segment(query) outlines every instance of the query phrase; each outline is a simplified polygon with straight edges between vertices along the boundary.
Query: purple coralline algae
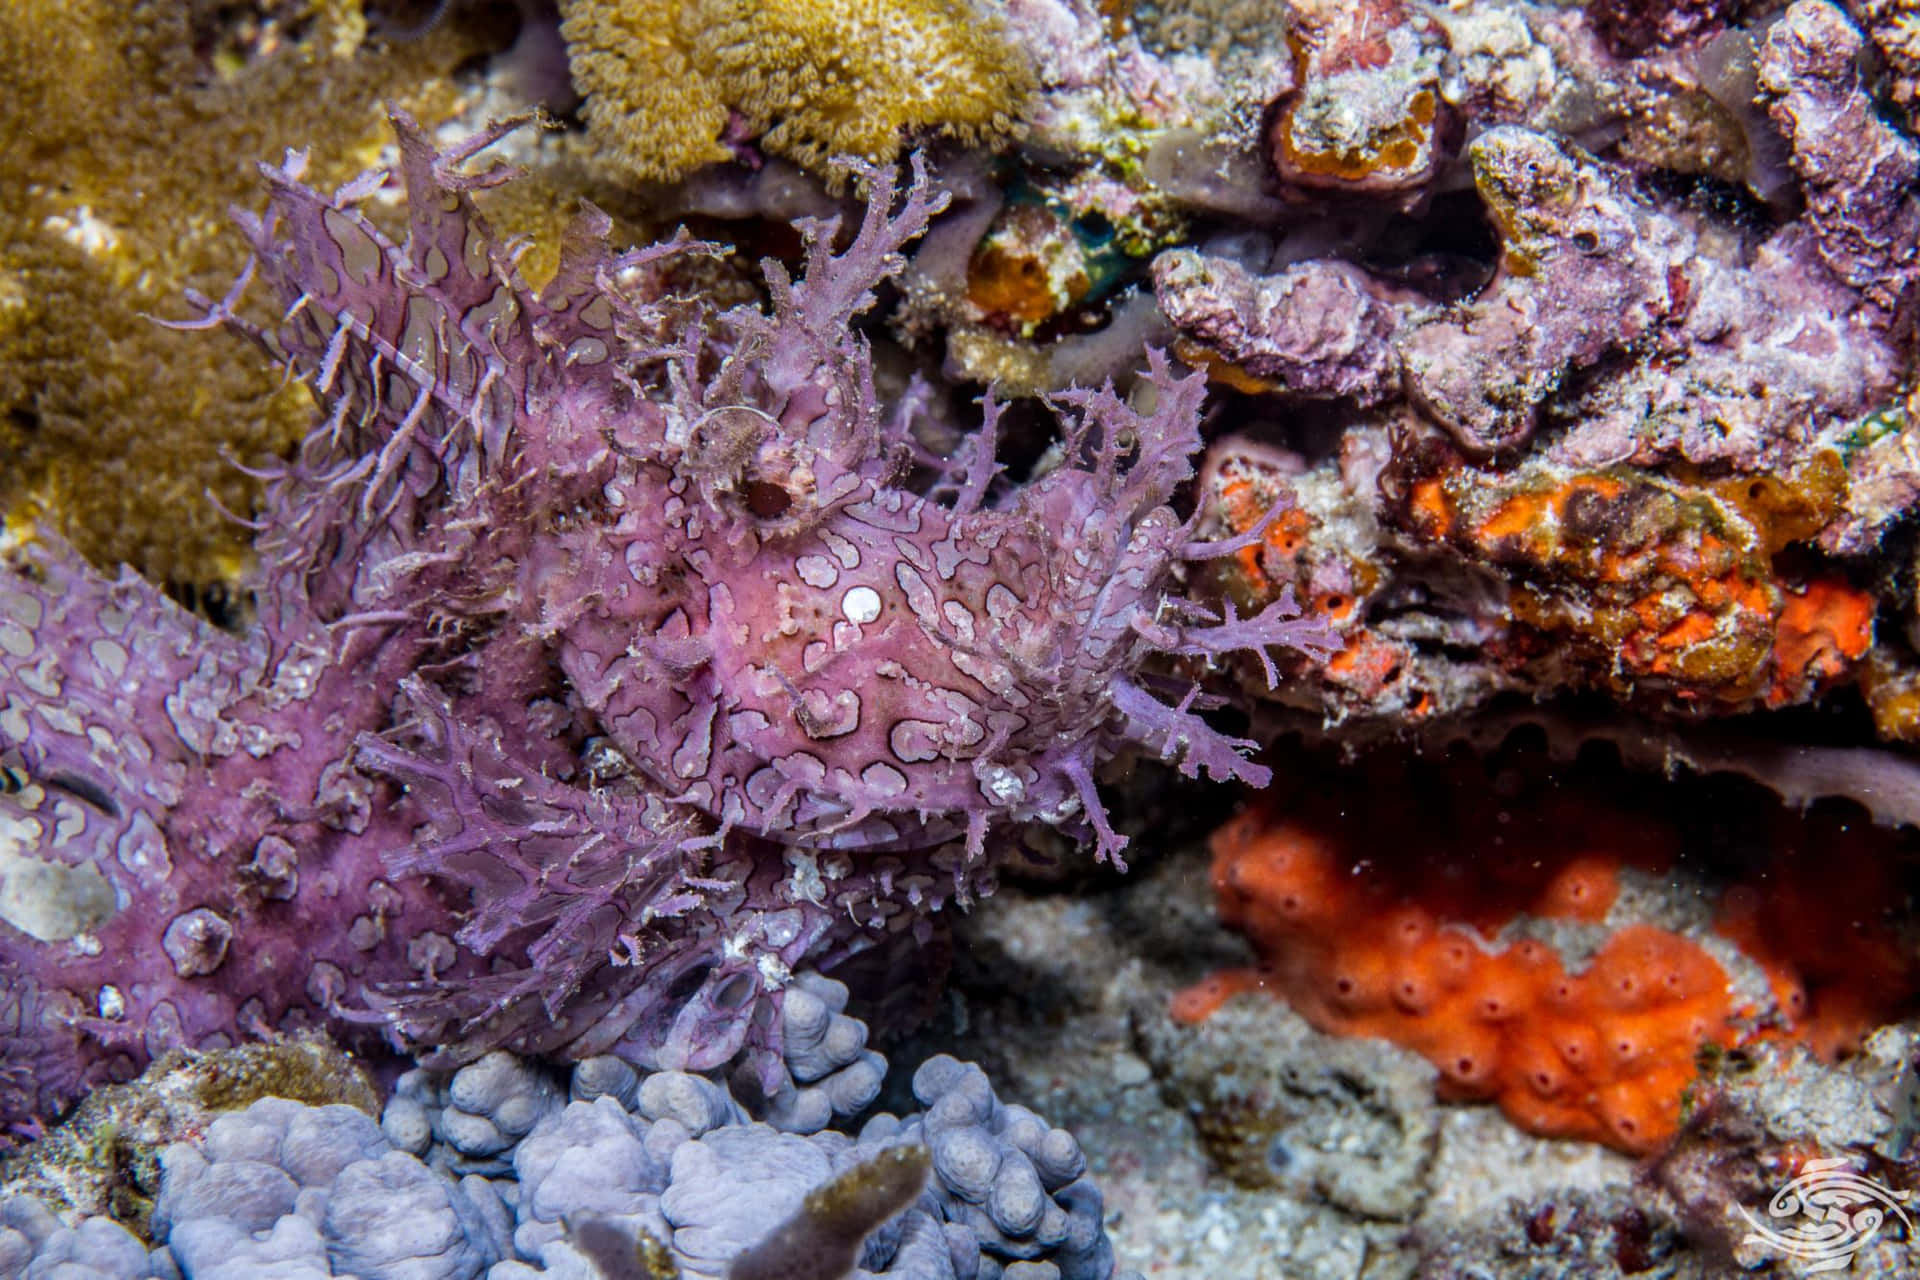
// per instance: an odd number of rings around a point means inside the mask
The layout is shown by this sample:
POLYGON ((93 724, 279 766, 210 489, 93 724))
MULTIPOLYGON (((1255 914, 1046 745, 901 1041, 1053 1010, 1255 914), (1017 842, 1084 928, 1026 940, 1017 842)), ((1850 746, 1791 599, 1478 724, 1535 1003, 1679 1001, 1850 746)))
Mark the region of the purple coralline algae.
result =
MULTIPOLYGON (((1278 499, 1295 503, 1253 553, 1219 562, 1223 589, 1256 609, 1282 584, 1342 632, 1344 653, 1272 685, 1278 699, 1355 733, 1467 716, 1501 694, 1597 689, 1640 710, 1691 717, 1811 702, 1852 683, 1865 694, 1883 737, 1918 738, 1910 646, 1895 624, 1912 604, 1870 561, 1916 505, 1908 419, 1920 230, 1920 147, 1878 109, 1885 84, 1864 33, 1840 5, 1801 0, 1736 27, 1711 3, 1668 8, 1669 26, 1654 30, 1657 6, 1486 4, 1450 10, 1442 89, 1470 138, 1438 177, 1356 216, 1352 192, 1269 231, 1222 234, 1158 254, 1149 273, 1176 352, 1214 378, 1243 417, 1214 444, 1199 492, 1217 533, 1245 532, 1278 499), (1648 40, 1630 55, 1611 48, 1601 28, 1639 12, 1648 40)), ((1390 61, 1373 61, 1376 99, 1399 84, 1390 61)), ((1247 693, 1259 699, 1265 673, 1249 667, 1247 693)))
POLYGON ((952 458, 934 456, 913 435, 926 388, 883 405, 855 324, 939 206, 918 170, 906 188, 873 169, 865 217, 836 253, 837 222, 807 222, 804 276, 766 264, 769 307, 719 307, 667 289, 672 262, 718 249, 685 236, 620 255, 605 247, 609 221, 590 207, 570 228, 555 277, 536 297, 470 198, 510 175, 461 167, 507 131, 499 125, 442 154, 404 117, 396 119, 408 232, 396 243, 362 211, 388 180, 374 172, 327 196, 300 183, 301 158, 267 170, 268 212, 242 224, 285 322, 268 332, 239 318, 244 279, 197 324, 244 330, 312 389, 322 418, 293 457, 268 469, 253 629, 236 636, 198 623, 133 576, 107 583, 55 546, 17 550, 0 583, 0 744, 9 767, 0 831, 9 895, 0 904, 1 1116, 22 1122, 174 1045, 205 1046, 317 1019, 460 1061, 494 1047, 573 1058, 616 1052, 648 1065, 699 1070, 747 1053, 777 1090, 781 989, 801 961, 825 966, 894 937, 925 939, 932 910, 990 888, 997 830, 1031 820, 1091 833, 1103 858, 1122 850, 1095 789, 1095 771, 1118 751, 1140 748, 1211 776, 1262 784, 1268 772, 1195 713, 1197 690, 1154 673, 1153 660, 1325 643, 1285 598, 1246 618, 1179 595, 1184 564, 1235 551, 1246 539, 1207 543, 1167 504, 1193 468, 1204 379, 1176 375, 1158 354, 1134 403, 1108 389, 1061 392, 1059 462, 1022 485, 1004 482, 994 459, 997 404, 952 458))

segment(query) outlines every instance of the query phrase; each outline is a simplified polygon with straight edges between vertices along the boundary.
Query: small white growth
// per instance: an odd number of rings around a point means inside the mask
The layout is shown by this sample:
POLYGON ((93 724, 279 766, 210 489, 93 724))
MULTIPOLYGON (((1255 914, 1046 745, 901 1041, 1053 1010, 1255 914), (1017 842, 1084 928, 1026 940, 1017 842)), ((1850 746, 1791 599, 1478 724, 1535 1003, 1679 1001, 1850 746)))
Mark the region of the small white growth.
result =
POLYGON ((1025 784, 1022 778, 1010 768, 995 763, 981 762, 975 765, 975 771, 983 792, 989 799, 1002 806, 1017 804, 1025 798, 1025 784))
POLYGON ((51 215, 44 220, 43 229, 55 234, 72 246, 92 256, 101 256, 118 248, 120 243, 118 235, 110 225, 94 215, 89 206, 81 205, 68 216, 51 215))
POLYGON ((117 642, 109 639, 101 638, 92 641, 89 646, 89 652, 93 659, 112 679, 119 680, 124 674, 128 664, 129 656, 126 649, 117 642))
POLYGON ((873 622, 881 615, 882 603, 878 592, 868 586, 857 586, 847 590, 842 599, 843 615, 856 626, 873 622))
POLYGON ((100 1017, 109 1020, 119 1020, 125 1016, 126 1004, 123 994, 114 986, 106 985, 101 988, 98 997, 98 1006, 100 1017))
POLYGON ((764 985, 770 990, 778 990, 783 988, 791 978, 791 968, 776 955, 764 954, 757 958, 756 967, 761 976, 764 985))
POLYGON ((787 889, 790 899, 796 901, 807 901, 819 906, 825 903, 825 886, 817 858, 810 852, 800 849, 787 849, 784 855, 791 868, 787 889))

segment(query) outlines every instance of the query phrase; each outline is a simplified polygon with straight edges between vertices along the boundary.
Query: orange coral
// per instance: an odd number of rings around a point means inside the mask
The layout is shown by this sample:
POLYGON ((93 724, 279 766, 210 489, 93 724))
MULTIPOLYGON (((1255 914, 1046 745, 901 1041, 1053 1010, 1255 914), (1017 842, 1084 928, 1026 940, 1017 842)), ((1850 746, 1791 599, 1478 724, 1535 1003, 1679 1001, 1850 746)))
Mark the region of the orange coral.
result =
MULTIPOLYGON (((1196 1022, 1234 993, 1258 987, 1284 996, 1313 1026, 1334 1034, 1385 1037, 1424 1055, 1439 1069, 1443 1097, 1496 1100, 1517 1124, 1542 1134, 1598 1140, 1629 1151, 1650 1151, 1678 1127, 1680 1095, 1703 1045, 1732 1043, 1726 975, 1708 954, 1691 941, 1643 925, 1617 931, 1582 974, 1570 974, 1551 948, 1530 939, 1496 947, 1482 928, 1518 912, 1595 919, 1612 899, 1619 860, 1604 843, 1629 832, 1588 830, 1562 854, 1515 831, 1514 847, 1496 851, 1485 878, 1461 876, 1464 863, 1423 858, 1410 867, 1348 857, 1324 828, 1295 820, 1274 821, 1258 811, 1241 816, 1214 837, 1214 880, 1223 920, 1252 937, 1267 962, 1258 970, 1216 977, 1178 997, 1174 1016, 1196 1022)), ((1648 828, 1639 860, 1665 858, 1660 832, 1648 828)))
POLYGON ((1449 545, 1476 561, 1497 565, 1515 582, 1508 614, 1525 629, 1572 643, 1554 649, 1585 664, 1598 682, 1637 696, 1658 690, 1681 705, 1776 706, 1805 701, 1850 674, 1872 646, 1873 597, 1828 574, 1800 584, 1781 577, 1773 557, 1786 546, 1813 536, 1830 516, 1845 486, 1834 453, 1814 453, 1792 474, 1700 483, 1622 467, 1610 471, 1568 472, 1535 462, 1499 478, 1452 459, 1406 482, 1402 519, 1416 538, 1449 545))
POLYGON ((1243 813, 1214 836, 1213 880, 1221 919, 1254 942, 1260 966, 1216 975, 1175 998, 1175 1019, 1195 1023, 1241 991, 1264 990, 1285 999, 1316 1028, 1333 1035, 1382 1037, 1422 1054, 1438 1068, 1444 1098, 1495 1101, 1516 1124, 1541 1135, 1595 1140, 1635 1154, 1651 1151, 1672 1137, 1700 1050, 1766 1036, 1792 1035, 1828 1057, 1856 1046, 1865 1032, 1895 1016, 1920 985, 1890 914, 1903 899, 1888 832, 1833 817, 1780 814, 1763 837, 1741 844, 1752 878, 1724 894, 1717 927, 1766 971, 1778 1006, 1772 1010, 1734 1006, 1727 973, 1699 941, 1641 923, 1617 929, 1577 972, 1541 936, 1606 920, 1624 867, 1663 873, 1681 855, 1681 840, 1671 824, 1634 812, 1615 790, 1593 799, 1572 786, 1538 798, 1498 797, 1458 780, 1423 804, 1399 780, 1387 787, 1410 801, 1391 812, 1362 798, 1381 789, 1303 784, 1285 819, 1264 808, 1243 813))

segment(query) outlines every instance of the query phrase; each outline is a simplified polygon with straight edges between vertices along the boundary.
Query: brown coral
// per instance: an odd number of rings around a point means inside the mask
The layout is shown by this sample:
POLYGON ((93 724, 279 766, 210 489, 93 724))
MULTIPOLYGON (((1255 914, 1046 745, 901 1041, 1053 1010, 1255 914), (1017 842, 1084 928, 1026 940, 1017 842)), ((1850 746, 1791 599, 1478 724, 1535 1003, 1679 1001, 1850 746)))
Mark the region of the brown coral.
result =
POLYGON ((0 11, 0 253, 0 516, 14 533, 24 527, 57 530, 102 565, 126 560, 160 580, 200 587, 230 579, 243 556, 244 533, 205 498, 244 514, 254 506, 254 484, 221 456, 254 460, 285 447, 305 427, 307 400, 247 348, 165 329, 149 317, 184 314, 183 290, 223 293, 245 258, 230 230, 229 206, 253 197, 256 161, 297 145, 314 147, 314 170, 322 181, 349 174, 378 142, 383 96, 432 115, 452 102, 443 76, 477 47, 471 32, 449 22, 418 41, 388 49, 368 40, 359 6, 351 0, 289 0, 256 8, 121 0, 27 0, 0 11))
POLYGON ((846 154, 884 163, 898 155, 903 130, 924 129, 953 134, 972 142, 990 142, 1011 135, 1034 72, 988 12, 972 0, 781 0, 762 4, 740 0, 565 0, 562 29, 590 127, 618 164, 645 180, 671 180, 703 165, 728 160, 733 138, 757 137, 761 148, 839 177, 834 158, 846 154))

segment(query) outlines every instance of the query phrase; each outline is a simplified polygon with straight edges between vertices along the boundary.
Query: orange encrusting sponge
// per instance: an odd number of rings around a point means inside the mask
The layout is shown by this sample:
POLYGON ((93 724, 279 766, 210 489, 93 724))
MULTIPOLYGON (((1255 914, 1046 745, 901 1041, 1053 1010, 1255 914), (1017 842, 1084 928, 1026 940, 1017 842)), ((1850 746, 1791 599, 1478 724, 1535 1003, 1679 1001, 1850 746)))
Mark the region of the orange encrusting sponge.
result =
POLYGON ((1223 921, 1247 935, 1265 960, 1260 968, 1218 975, 1178 995, 1172 1012, 1181 1021, 1200 1021, 1234 993, 1261 988, 1282 996, 1315 1027, 1331 1034, 1382 1037, 1421 1053, 1439 1069, 1443 1097, 1495 1100, 1515 1123, 1538 1135, 1596 1140, 1635 1154, 1654 1150, 1677 1130, 1682 1095, 1702 1046, 1734 1042, 1727 975, 1707 952, 1680 936, 1641 924, 1616 931, 1583 973, 1569 974, 1552 948, 1527 938, 1496 947, 1488 938, 1516 914, 1593 921, 1603 918, 1616 893, 1617 849, 1641 850, 1635 860, 1662 866, 1671 854, 1655 829, 1597 831, 1595 814, 1558 831, 1583 833, 1550 850, 1516 841, 1483 852, 1477 874, 1463 876, 1459 862, 1353 859, 1303 821, 1274 821, 1256 810, 1228 824, 1213 839, 1213 879, 1223 921))
POLYGON ((1780 823, 1766 875, 1728 889, 1720 899, 1716 929, 1764 968, 1787 1032, 1827 1060, 1858 1048, 1869 1032, 1896 1017, 1915 989, 1916 974, 1910 946, 1889 922, 1889 914, 1903 911, 1907 896, 1898 860, 1889 854, 1887 833, 1857 821, 1815 819, 1780 823))

